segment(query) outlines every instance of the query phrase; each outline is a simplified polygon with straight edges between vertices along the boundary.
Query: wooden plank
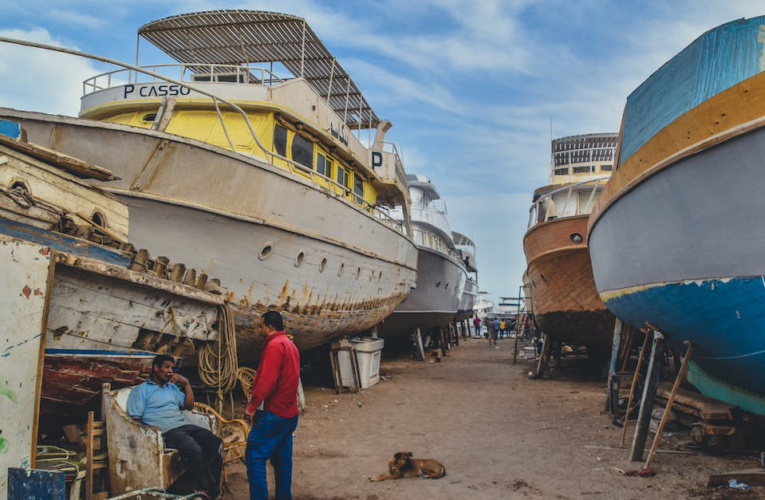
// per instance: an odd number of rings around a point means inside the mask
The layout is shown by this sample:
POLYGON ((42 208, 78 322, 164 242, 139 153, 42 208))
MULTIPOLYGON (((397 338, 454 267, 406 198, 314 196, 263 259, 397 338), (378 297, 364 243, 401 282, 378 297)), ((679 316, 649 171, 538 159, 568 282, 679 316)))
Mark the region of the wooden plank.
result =
POLYGON ((711 475, 708 484, 709 487, 726 486, 731 479, 736 479, 738 482, 747 484, 751 486, 765 486, 765 469, 748 469, 746 470, 734 471, 716 474, 711 475))
MULTIPOLYGON (((695 410, 694 414, 706 420, 733 420, 733 411, 738 407, 721 401, 696 393, 680 388, 675 396, 676 402, 680 404, 680 409, 686 408, 686 413, 688 408, 695 410)), ((671 389, 671 385, 667 382, 662 382, 657 389, 657 396, 665 400, 668 399, 671 389)))
POLYGON ((39 386, 41 380, 46 312, 52 253, 48 248, 31 243, 0 236, 0 260, 3 266, 4 281, 0 291, 0 499, 4 499, 7 491, 8 469, 12 467, 34 467, 39 401, 39 386))
POLYGON ((103 181, 119 180, 110 170, 89 164, 81 160, 47 148, 36 144, 19 141, 19 140, 0 134, 0 143, 18 151, 22 152, 56 167, 66 171, 81 178, 103 181))

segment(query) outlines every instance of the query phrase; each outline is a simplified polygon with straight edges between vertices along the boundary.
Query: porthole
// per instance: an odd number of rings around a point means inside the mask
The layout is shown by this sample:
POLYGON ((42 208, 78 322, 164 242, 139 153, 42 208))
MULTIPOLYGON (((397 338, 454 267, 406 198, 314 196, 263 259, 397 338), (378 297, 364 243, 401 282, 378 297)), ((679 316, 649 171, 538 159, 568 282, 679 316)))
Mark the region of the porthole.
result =
POLYGON ((381 280, 383 275, 383 273, 381 270, 378 275, 378 280, 381 280))
POLYGON ((106 221, 105 216, 101 213, 97 211, 96 210, 91 217, 92 222, 97 225, 103 228, 106 228, 106 221))
POLYGON ((440 280, 438 283, 437 281, 436 288, 440 287, 441 283, 440 280))
POLYGON ((547 282, 547 281, 546 277, 542 274, 541 273, 540 277, 543 282, 547 282))
POLYGON ((570 236, 571 241, 575 244, 580 244, 584 241, 583 236, 579 233, 572 233, 570 236))
POLYGON ((300 267, 302 264, 304 260, 305 255, 304 252, 301 251, 297 256, 295 260, 295 267, 300 267))
POLYGON ((147 114, 142 117, 142 121, 147 122, 154 122, 156 118, 156 113, 151 113, 147 114))
POLYGON ((448 289, 449 285, 449 284, 448 282, 445 286, 445 289, 448 289))
POLYGON ((327 263, 327 259, 325 258, 323 258, 321 262, 319 267, 319 271, 322 272, 325 270, 327 263))
POLYGON ((357 276, 356 276, 358 280, 361 276, 361 270, 360 266, 357 270, 357 276))
POLYGON ((269 258, 271 256, 273 249, 272 245, 268 242, 261 250, 259 255, 259 259, 261 260, 265 260, 269 258))
POLYGON ((15 190, 17 189, 29 192, 29 190, 27 186, 24 182, 20 181, 15 181, 11 186, 11 190, 15 190))
POLYGON ((344 272, 344 263, 342 263, 338 271, 338 275, 341 276, 343 276, 344 272))

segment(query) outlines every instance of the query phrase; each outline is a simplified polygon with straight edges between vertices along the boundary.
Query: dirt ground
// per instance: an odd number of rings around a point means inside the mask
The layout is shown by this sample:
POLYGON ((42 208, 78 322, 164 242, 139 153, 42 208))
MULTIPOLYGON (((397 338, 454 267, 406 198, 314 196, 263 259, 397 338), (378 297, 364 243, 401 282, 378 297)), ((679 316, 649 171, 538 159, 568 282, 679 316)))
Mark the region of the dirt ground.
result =
MULTIPOLYGON (((765 487, 742 492, 724 488, 707 488, 709 473, 757 467, 754 459, 746 457, 658 454, 653 465, 658 474, 653 478, 625 477, 616 469, 635 469, 641 465, 627 461, 628 452, 584 448, 588 446, 618 447, 621 432, 602 411, 605 403, 604 381, 592 370, 584 357, 564 359, 564 369, 552 372, 547 379, 532 381, 527 376, 533 362, 519 359, 517 365, 512 365, 512 340, 500 340, 500 349, 489 348, 485 340, 471 339, 454 348, 441 363, 413 361, 405 357, 382 362, 382 372, 388 379, 363 393, 338 395, 330 388, 310 387, 306 388, 307 408, 300 420, 295 438, 293 494, 296 499, 398 499, 533 498, 556 499, 602 498, 606 499, 765 498, 765 487), (397 451, 412 451, 416 458, 435 458, 444 464, 448 474, 440 480, 410 479, 372 483, 367 478, 386 471, 388 459, 397 451)), ((237 465, 229 475, 233 492, 226 498, 248 498, 245 467, 237 465)))

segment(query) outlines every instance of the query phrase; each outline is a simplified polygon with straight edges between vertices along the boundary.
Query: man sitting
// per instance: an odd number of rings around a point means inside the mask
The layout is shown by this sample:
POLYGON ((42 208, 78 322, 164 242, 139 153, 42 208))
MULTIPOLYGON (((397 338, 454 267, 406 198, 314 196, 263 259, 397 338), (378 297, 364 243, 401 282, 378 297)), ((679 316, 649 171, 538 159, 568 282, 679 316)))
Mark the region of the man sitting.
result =
POLYGON ((192 410, 194 406, 194 395, 189 381, 181 375, 173 373, 174 358, 166 355, 158 355, 153 359, 151 376, 143 383, 133 388, 127 401, 127 413, 134 419, 144 424, 157 427, 161 430, 166 447, 178 450, 182 459, 186 462, 190 470, 191 477, 196 478, 196 486, 210 497, 217 499, 219 495, 219 486, 223 461, 221 454, 222 440, 208 430, 189 423, 181 410, 192 410), (182 392, 176 384, 182 387, 182 392))

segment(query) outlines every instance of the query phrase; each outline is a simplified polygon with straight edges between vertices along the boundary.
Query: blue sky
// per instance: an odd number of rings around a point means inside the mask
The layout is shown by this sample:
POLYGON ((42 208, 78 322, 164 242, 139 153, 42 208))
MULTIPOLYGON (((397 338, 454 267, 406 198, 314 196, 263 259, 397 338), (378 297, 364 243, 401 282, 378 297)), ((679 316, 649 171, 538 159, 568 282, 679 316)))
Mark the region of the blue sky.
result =
MULTIPOLYGON (((178 13, 226 8, 241 8, 284 12, 304 17, 362 89, 377 114, 394 122, 387 138, 402 146, 407 171, 431 176, 447 203, 453 228, 472 237, 477 245, 480 287, 496 296, 517 294, 525 262, 522 247, 532 190, 547 183, 551 119, 553 136, 600 132, 617 132, 626 96, 657 68, 708 28, 738 18, 765 14, 765 4, 756 0, 607 1, 603 0, 450 0, 328 1, 312 0, 216 1, 80 1, 0 0, 0 35, 62 45, 129 62, 134 60, 136 30, 144 23, 178 13)), ((0 44, 0 106, 74 115, 78 110, 82 79, 109 68, 89 61, 0 44)), ((141 63, 169 62, 144 40, 141 46, 141 63)))

